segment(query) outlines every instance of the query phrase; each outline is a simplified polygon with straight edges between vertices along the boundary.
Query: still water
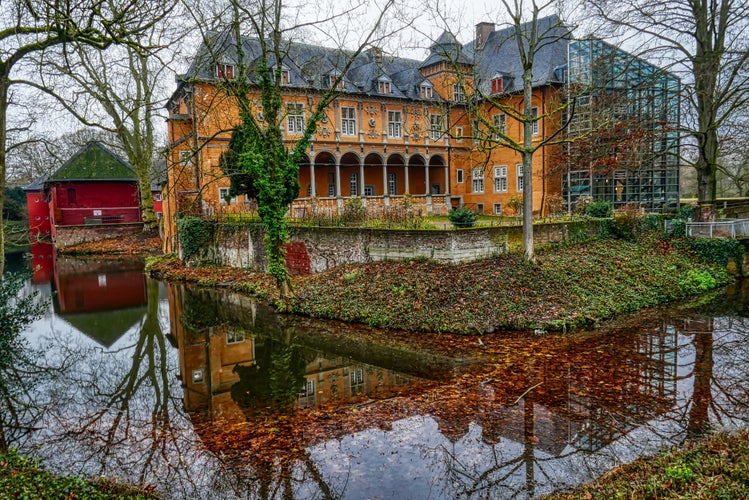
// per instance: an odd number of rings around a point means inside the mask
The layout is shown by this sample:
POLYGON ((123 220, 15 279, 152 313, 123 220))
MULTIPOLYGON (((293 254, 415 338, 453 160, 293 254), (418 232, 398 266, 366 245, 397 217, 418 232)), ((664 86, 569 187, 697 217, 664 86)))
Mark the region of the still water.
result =
POLYGON ((500 334, 474 338, 375 331, 343 324, 279 316, 253 299, 229 293, 161 283, 146 278, 138 261, 84 260, 56 257, 51 250, 34 249, 35 274, 28 285, 49 302, 48 313, 25 331, 30 356, 7 376, 13 391, 6 399, 0 418, 11 445, 42 459, 48 468, 67 474, 102 475, 153 487, 167 498, 531 498, 593 479, 611 468, 668 445, 715 430, 745 427, 749 421, 749 283, 738 283, 712 298, 626 316, 600 329, 567 335, 500 334))

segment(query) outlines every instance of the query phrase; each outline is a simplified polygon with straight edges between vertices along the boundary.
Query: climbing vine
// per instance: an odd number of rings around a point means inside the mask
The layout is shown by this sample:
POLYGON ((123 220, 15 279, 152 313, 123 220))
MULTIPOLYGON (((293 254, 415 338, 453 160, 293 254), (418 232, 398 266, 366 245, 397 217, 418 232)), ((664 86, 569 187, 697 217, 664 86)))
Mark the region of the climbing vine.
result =
POLYGON ((183 259, 187 260, 192 256, 197 254, 200 249, 212 244, 215 231, 215 227, 213 222, 199 218, 189 216, 178 219, 177 224, 179 240, 183 259))

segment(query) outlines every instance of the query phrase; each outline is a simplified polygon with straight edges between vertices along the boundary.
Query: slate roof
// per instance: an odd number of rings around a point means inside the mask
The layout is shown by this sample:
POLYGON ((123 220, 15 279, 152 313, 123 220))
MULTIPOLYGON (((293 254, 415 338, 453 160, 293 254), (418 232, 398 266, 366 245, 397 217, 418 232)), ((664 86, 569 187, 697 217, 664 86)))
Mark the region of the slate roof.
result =
MULTIPOLYGON (((478 83, 487 94, 491 78, 498 73, 505 77, 505 90, 511 92, 521 89, 522 70, 513 27, 491 32, 482 48, 477 48, 474 41, 461 45, 452 34, 446 31, 431 45, 429 56, 423 61, 384 55, 376 57, 371 49, 357 55, 344 76, 343 93, 378 95, 378 80, 385 79, 392 83, 390 97, 421 100, 420 85, 426 81, 419 70, 443 62, 456 62, 473 66, 478 83)), ((326 76, 338 74, 353 55, 352 51, 295 42, 290 42, 284 49, 286 56, 282 62, 284 69, 289 71, 289 88, 327 89, 326 76)), ((567 60, 567 48, 571 34, 569 29, 561 24, 557 15, 538 19, 538 31, 546 36, 534 62, 534 86, 562 83, 567 60)), ((229 33, 210 32, 207 36, 187 72, 177 77, 180 86, 193 79, 204 80, 216 80, 215 64, 237 64, 237 47, 233 36, 229 33)), ((242 46, 250 71, 257 64, 262 52, 259 39, 242 37, 242 46)), ((273 66, 277 63, 271 58, 269 64, 273 66)), ((439 98, 435 92, 433 100, 438 102, 439 98)))
POLYGON ((128 163, 99 142, 90 142, 76 153, 44 182, 54 181, 107 180, 137 180, 137 175, 128 163))
MULTIPOLYGON (((488 94, 491 80, 498 73, 505 77, 505 91, 510 92, 522 90, 522 69, 519 51, 515 37, 513 26, 490 33, 483 47, 477 48, 474 40, 464 46, 464 52, 475 60, 475 72, 479 87, 483 93, 488 94)), ((562 24, 556 15, 538 19, 538 32, 542 37, 533 62, 533 86, 537 87, 552 84, 565 84, 563 71, 567 64, 567 54, 571 33, 570 29, 562 24)))

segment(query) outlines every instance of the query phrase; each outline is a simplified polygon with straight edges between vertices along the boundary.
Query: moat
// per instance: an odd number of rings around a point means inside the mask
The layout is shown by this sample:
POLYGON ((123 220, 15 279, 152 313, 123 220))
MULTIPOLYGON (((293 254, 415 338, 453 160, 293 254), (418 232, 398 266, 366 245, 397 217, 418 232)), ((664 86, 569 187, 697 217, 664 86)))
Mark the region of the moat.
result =
POLYGON ((712 296, 625 316, 594 330, 557 335, 512 332, 474 337, 419 334, 412 345, 401 332, 382 332, 335 322, 280 316, 254 299, 229 293, 161 283, 145 277, 139 261, 79 260, 42 252, 34 255, 36 270, 28 285, 49 302, 48 313, 25 331, 30 357, 8 376, 14 390, 13 413, 3 412, 3 427, 11 445, 43 460, 47 467, 59 473, 104 476, 153 487, 166 498, 501 498, 534 497, 591 480, 619 464, 715 430, 744 428, 749 420, 749 283, 739 282, 712 296))

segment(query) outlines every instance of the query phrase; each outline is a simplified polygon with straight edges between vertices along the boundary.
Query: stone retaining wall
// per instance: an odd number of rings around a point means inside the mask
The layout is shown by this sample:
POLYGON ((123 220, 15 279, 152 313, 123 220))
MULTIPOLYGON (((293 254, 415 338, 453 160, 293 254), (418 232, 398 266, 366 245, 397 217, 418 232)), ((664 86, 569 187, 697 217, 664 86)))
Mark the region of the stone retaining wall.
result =
POLYGON ((89 225, 59 226, 54 227, 54 244, 58 248, 79 244, 85 242, 103 240, 141 231, 143 230, 143 223, 139 222, 137 223, 115 224, 89 225))
MULTIPOLYGON (((509 251, 522 251, 522 227, 518 226, 501 227, 480 227, 457 230, 402 230, 358 228, 291 227, 291 241, 287 248, 287 265, 293 274, 307 274, 319 272, 347 263, 364 263, 383 260, 398 260, 418 258, 426 258, 445 263, 457 263, 479 260, 509 251)), ((203 249, 190 261, 203 262, 209 261, 221 265, 263 270, 267 267, 263 243, 263 229, 258 223, 243 226, 229 225, 218 227, 214 245, 203 249)), ((599 223, 594 220, 534 225, 534 240, 537 248, 551 243, 574 239, 578 240, 595 237, 599 229, 599 223)))

